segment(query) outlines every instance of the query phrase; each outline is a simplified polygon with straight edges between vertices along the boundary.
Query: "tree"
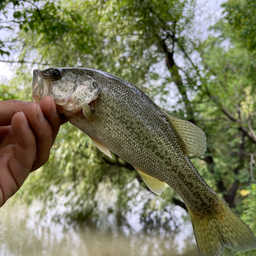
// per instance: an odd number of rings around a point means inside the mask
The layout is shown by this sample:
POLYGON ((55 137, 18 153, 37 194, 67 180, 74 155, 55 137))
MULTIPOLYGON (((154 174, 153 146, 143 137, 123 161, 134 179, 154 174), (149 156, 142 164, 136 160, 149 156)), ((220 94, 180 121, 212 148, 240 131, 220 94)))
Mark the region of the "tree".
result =
POLYGON ((251 52, 255 51, 256 47, 256 41, 255 37, 256 23, 255 15, 256 5, 255 1, 251 0, 240 0, 238 1, 230 0, 223 4, 223 5, 227 14, 225 17, 231 29, 236 32, 231 36, 238 41, 251 52))
MULTIPOLYGON (((18 18, 20 29, 18 36, 21 39, 19 61, 64 66, 87 66, 104 70, 121 77, 143 88, 160 105, 175 116, 189 120, 202 128, 206 133, 208 140, 208 149, 204 157, 192 160, 204 178, 227 202, 231 207, 235 207, 240 214, 243 210, 241 202, 245 196, 241 191, 252 191, 251 185, 255 178, 254 154, 256 140, 254 119, 255 105, 252 96, 255 92, 253 84, 255 80, 254 63, 251 53, 237 42, 233 28, 221 21, 213 28, 219 33, 203 42, 193 34, 193 23, 196 4, 192 1, 154 1, 110 0, 78 1, 65 1, 27 3, 24 11, 20 11, 18 18), (232 38, 232 44, 224 43, 232 38)), ((60 133, 50 160, 43 170, 33 175, 27 185, 25 194, 29 195, 31 191, 35 194, 51 202, 56 194, 70 196, 68 203, 73 206, 72 217, 79 219, 92 218, 97 219, 97 193, 99 189, 98 183, 114 186, 118 191, 117 205, 128 211, 135 196, 128 195, 133 186, 136 192, 141 190, 132 180, 136 177, 141 182, 131 166, 119 159, 109 160, 91 146, 90 142, 72 127, 66 126, 60 133)), ((169 188, 164 194, 161 202, 163 209, 167 209, 170 202, 185 208, 183 203, 169 188)), ((157 210, 157 204, 152 203, 156 198, 152 196, 145 206, 153 211, 157 210)), ((165 214, 168 210, 162 210, 159 214, 165 214)), ((247 211, 250 206, 243 205, 247 211)))
MULTIPOLYGON (((48 62, 69 65, 87 65, 106 70, 129 80, 137 84, 144 84, 146 79, 152 83, 160 78, 158 72, 149 69, 166 58, 166 63, 178 82, 189 115, 193 114, 189 105, 187 93, 181 83, 181 77, 175 64, 173 54, 167 48, 167 43, 172 43, 172 48, 179 47, 179 40, 184 40, 182 35, 181 39, 177 39, 184 29, 188 27, 189 19, 193 19, 193 1, 190 5, 191 9, 189 11, 189 2, 172 1, 161 5, 156 2, 149 2, 142 5, 132 1, 114 2, 82 2, 78 1, 68 6, 64 3, 53 3, 47 2, 40 8, 30 4, 25 12, 21 12, 19 17, 20 29, 19 38, 22 38, 23 46, 20 56, 20 60, 31 59, 30 53, 35 54, 34 48, 37 48, 37 58, 32 59, 38 62, 48 62), (131 17, 135 12, 136 18, 131 17), (115 23, 117 28, 112 29, 115 23), (62 49, 66 49, 64 53, 62 49)), ((168 71, 161 85, 145 89, 152 94, 157 94, 161 91, 167 94, 166 84, 170 83, 170 76, 168 71)), ((105 161, 109 165, 120 166, 120 160, 113 162, 105 161)), ((123 166, 132 169, 129 165, 122 163, 123 166)), ((176 199, 179 204, 184 207, 184 204, 176 199)))

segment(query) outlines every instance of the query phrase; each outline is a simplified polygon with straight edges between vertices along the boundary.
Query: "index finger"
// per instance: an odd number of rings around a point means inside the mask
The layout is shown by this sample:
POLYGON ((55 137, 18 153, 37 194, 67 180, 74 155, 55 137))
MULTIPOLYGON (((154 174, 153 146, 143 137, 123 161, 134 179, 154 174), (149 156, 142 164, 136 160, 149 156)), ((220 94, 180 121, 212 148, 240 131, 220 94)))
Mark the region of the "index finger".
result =
POLYGON ((0 101, 0 117, 1 115, 0 121, 0 125, 3 126, 10 125, 11 123, 12 117, 18 112, 23 112, 24 109, 30 104, 31 104, 30 102, 15 100, 2 100, 4 101, 0 101))

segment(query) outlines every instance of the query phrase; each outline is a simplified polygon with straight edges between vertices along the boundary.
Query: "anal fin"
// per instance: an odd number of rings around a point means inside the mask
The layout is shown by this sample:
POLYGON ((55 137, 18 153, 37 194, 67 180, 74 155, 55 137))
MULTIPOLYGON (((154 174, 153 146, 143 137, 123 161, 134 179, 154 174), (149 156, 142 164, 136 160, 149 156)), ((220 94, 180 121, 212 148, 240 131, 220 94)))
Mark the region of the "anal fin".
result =
POLYGON ((161 195, 165 187, 165 185, 166 183, 155 178, 149 175, 144 172, 143 172, 138 169, 136 169, 142 178, 143 180, 151 191, 158 195, 161 195))

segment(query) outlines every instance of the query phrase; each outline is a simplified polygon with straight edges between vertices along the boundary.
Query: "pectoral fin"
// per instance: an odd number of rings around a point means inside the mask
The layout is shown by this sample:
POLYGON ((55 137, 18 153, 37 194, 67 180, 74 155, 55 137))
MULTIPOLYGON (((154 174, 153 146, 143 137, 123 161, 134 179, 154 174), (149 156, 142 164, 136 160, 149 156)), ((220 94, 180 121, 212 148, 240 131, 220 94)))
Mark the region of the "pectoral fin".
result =
POLYGON ((107 148, 99 142, 96 140, 92 139, 92 140, 96 146, 101 152, 105 154, 109 157, 112 158, 111 154, 108 148, 107 148))
POLYGON ((151 191, 158 195, 161 195, 165 187, 165 182, 163 182, 149 175, 144 172, 143 172, 138 169, 136 169, 142 178, 143 180, 151 191))
POLYGON ((192 123, 188 121, 179 119, 168 115, 168 119, 170 123, 175 129, 178 134, 177 134, 180 138, 182 142, 184 149, 184 153, 189 154, 196 155, 194 156, 199 156, 203 155, 206 149, 206 137, 204 132, 198 127, 192 123))
POLYGON ((88 120, 92 121, 94 117, 94 113, 92 112, 91 108, 88 104, 84 104, 86 105, 83 105, 83 111, 82 109, 83 114, 88 120))

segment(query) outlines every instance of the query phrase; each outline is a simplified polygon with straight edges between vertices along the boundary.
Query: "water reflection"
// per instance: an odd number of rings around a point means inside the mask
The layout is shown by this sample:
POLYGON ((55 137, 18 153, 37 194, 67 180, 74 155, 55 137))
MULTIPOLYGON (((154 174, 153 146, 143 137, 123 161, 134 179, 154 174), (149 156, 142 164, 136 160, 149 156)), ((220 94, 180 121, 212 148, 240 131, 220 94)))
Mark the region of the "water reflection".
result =
POLYGON ((104 256, 168 256, 180 255, 187 256, 199 256, 195 244, 191 227, 184 227, 180 235, 170 236, 160 235, 158 231, 146 234, 142 231, 138 232, 127 232, 124 227, 114 229, 97 227, 97 229, 92 228, 85 224, 82 225, 76 224, 69 225, 63 222, 53 222, 50 218, 46 217, 40 219, 36 212, 39 206, 35 205, 28 208, 21 205, 16 205, 12 206, 8 202, 0 211, 0 256, 39 256, 43 255, 52 256, 66 255, 79 256, 83 255, 104 256), (183 252, 180 247, 182 238, 183 252), (184 248, 186 248, 186 252, 184 254, 184 248))

